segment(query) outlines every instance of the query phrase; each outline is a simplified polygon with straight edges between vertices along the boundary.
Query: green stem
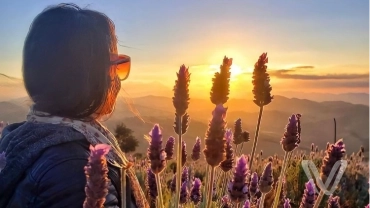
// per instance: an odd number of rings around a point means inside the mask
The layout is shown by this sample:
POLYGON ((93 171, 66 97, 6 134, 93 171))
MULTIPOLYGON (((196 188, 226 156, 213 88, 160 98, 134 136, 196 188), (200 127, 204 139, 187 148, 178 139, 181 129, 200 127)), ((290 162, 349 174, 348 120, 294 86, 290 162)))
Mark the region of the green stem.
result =
POLYGON ((240 144, 239 156, 242 154, 243 150, 244 142, 242 142, 241 146, 240 144))
POLYGON ((266 194, 264 193, 262 193, 261 198, 259 204, 259 208, 264 208, 264 202, 266 194))
POLYGON ((287 164, 288 152, 285 152, 284 157, 282 170, 279 177, 278 184, 276 191, 276 192, 273 204, 273 208, 277 208, 277 207, 279 203, 278 201, 279 201, 282 185, 283 177, 285 173, 285 171, 287 164))
POLYGON ((249 169, 252 170, 252 166, 255 152, 257 144, 259 132, 262 116, 263 110, 263 106, 264 105, 260 106, 260 108, 258 120, 256 129, 256 133, 255 134, 253 146, 250 160, 249 169))
POLYGON ((182 116, 177 116, 178 130, 178 139, 177 148, 177 152, 176 175, 176 196, 175 207, 178 208, 180 203, 180 195, 181 185, 182 163, 182 122, 182 116))
POLYGON ((324 195, 324 191, 320 190, 319 194, 316 200, 315 204, 313 208, 318 208, 322 200, 324 195))
POLYGON ((205 186, 203 187, 202 200, 201 205, 200 207, 204 208, 206 203, 206 196, 205 198, 208 188, 209 172, 209 165, 206 166, 205 181, 205 186))
POLYGON ((207 200, 207 206, 205 207, 210 208, 211 208, 212 201, 213 183, 214 177, 215 167, 211 167, 210 178, 208 193, 207 200))
POLYGON ((155 177, 157 189, 158 194, 157 199, 158 197, 158 203, 159 207, 157 208, 164 208, 163 203, 163 198, 161 186, 161 182, 159 173, 155 174, 155 177))

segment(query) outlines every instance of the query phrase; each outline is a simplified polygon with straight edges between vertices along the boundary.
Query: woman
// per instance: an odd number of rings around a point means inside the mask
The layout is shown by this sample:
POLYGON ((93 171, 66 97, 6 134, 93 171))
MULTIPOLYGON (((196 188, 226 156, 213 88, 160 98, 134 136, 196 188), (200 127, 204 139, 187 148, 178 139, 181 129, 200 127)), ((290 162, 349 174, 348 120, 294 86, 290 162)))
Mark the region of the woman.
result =
POLYGON ((112 134, 96 120, 110 114, 114 109, 116 98, 121 87, 120 82, 128 78, 130 65, 130 57, 117 54, 117 41, 112 21, 102 13, 80 8, 74 5, 66 4, 60 4, 46 9, 34 19, 24 44, 23 55, 23 75, 25 87, 34 104, 33 104, 25 122, 8 125, 3 131, 0 143, 0 154, 5 151, 6 163, 0 173, 0 208, 6 208, 31 207, 40 208, 82 207, 85 197, 86 178, 83 170, 89 155, 89 145, 103 143, 111 145, 112 149, 108 154, 109 172, 110 183, 104 207, 135 207, 144 208, 149 207, 135 175, 127 160, 119 148, 116 140, 112 134))

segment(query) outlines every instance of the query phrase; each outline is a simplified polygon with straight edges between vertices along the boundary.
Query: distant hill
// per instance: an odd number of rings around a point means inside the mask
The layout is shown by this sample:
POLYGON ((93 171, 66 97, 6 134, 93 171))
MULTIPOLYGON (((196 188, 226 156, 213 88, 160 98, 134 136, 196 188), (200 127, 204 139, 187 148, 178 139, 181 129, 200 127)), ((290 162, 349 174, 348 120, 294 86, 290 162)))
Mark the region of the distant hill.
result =
POLYGON ((289 98, 294 98, 307 99, 316 101, 320 102, 325 101, 343 101, 355 104, 358 104, 369 105, 369 94, 367 93, 341 93, 337 94, 325 93, 309 93, 301 92, 284 91, 278 93, 289 98))
MULTIPOLYGON (((368 151, 369 141, 369 107, 365 105, 353 104, 340 101, 317 102, 303 99, 292 98, 288 98, 281 96, 275 96, 273 102, 265 107, 262 122, 260 138, 257 149, 258 151, 262 149, 267 155, 283 153, 279 143, 290 115, 294 113, 302 113, 302 142, 299 149, 308 150, 312 142, 318 145, 320 149, 324 149, 327 142, 333 142, 334 138, 334 129, 333 118, 337 119, 337 138, 343 138, 346 144, 346 148, 349 153, 357 151, 362 144, 368 151)), ((140 140, 139 152, 145 152, 147 147, 147 142, 143 139, 143 135, 148 133, 156 122, 163 128, 163 133, 165 140, 170 136, 175 136, 173 131, 174 113, 174 108, 172 104, 172 98, 160 96, 145 96, 130 99, 119 97, 117 103, 115 111, 108 120, 104 122, 112 131, 118 123, 123 122, 134 131, 135 136, 140 140), (141 115, 134 113, 137 109, 141 115), (139 119, 140 115, 144 121, 139 119)), ((207 99, 191 99, 188 112, 191 118, 190 126, 188 131, 184 138, 188 145, 188 151, 190 151, 194 141, 197 136, 204 138, 207 127, 214 105, 207 99)), ((237 99, 230 99, 226 105, 229 109, 227 115, 228 127, 232 129, 234 120, 240 117, 242 120, 244 129, 250 132, 251 141, 253 139, 258 113, 258 108, 251 100, 237 99)), ((24 120, 25 116, 28 111, 29 99, 23 98, 0 103, 0 120, 12 122, 16 122, 24 120)), ((252 142, 245 144, 245 151, 250 152, 252 142)))

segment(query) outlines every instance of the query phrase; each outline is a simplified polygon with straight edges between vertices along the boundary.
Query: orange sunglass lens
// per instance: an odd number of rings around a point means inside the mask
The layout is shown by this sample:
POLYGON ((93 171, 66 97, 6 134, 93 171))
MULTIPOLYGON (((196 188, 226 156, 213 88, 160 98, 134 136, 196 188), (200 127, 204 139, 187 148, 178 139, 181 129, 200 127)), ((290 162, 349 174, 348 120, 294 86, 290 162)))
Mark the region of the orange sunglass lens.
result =
POLYGON ((128 76, 130 71, 131 63, 130 57, 125 55, 119 55, 117 62, 118 62, 116 66, 117 66, 116 72, 120 79, 122 80, 127 79, 128 76))

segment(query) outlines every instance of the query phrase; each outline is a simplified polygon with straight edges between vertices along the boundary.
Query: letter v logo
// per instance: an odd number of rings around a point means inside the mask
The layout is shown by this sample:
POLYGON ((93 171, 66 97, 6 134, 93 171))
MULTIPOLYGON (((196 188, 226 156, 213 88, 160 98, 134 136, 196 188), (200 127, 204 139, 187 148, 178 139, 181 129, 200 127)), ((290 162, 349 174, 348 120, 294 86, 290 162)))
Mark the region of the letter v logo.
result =
MULTIPOLYGON (((320 174, 312 160, 302 160, 301 164, 304 171, 308 179, 313 179, 311 172, 311 170, 313 174, 316 180, 315 180, 318 187, 327 195, 331 195, 335 190, 342 177, 347 166, 347 161, 345 160, 340 160, 336 162, 331 170, 329 175, 326 180, 325 185, 323 182, 320 177, 320 174), (339 169, 338 173, 336 176, 335 181, 332 183, 333 178, 338 169, 339 169), (330 187, 330 190, 328 190, 330 183, 334 184, 330 187)), ((317 187, 315 185, 315 192, 318 193, 317 187)))

